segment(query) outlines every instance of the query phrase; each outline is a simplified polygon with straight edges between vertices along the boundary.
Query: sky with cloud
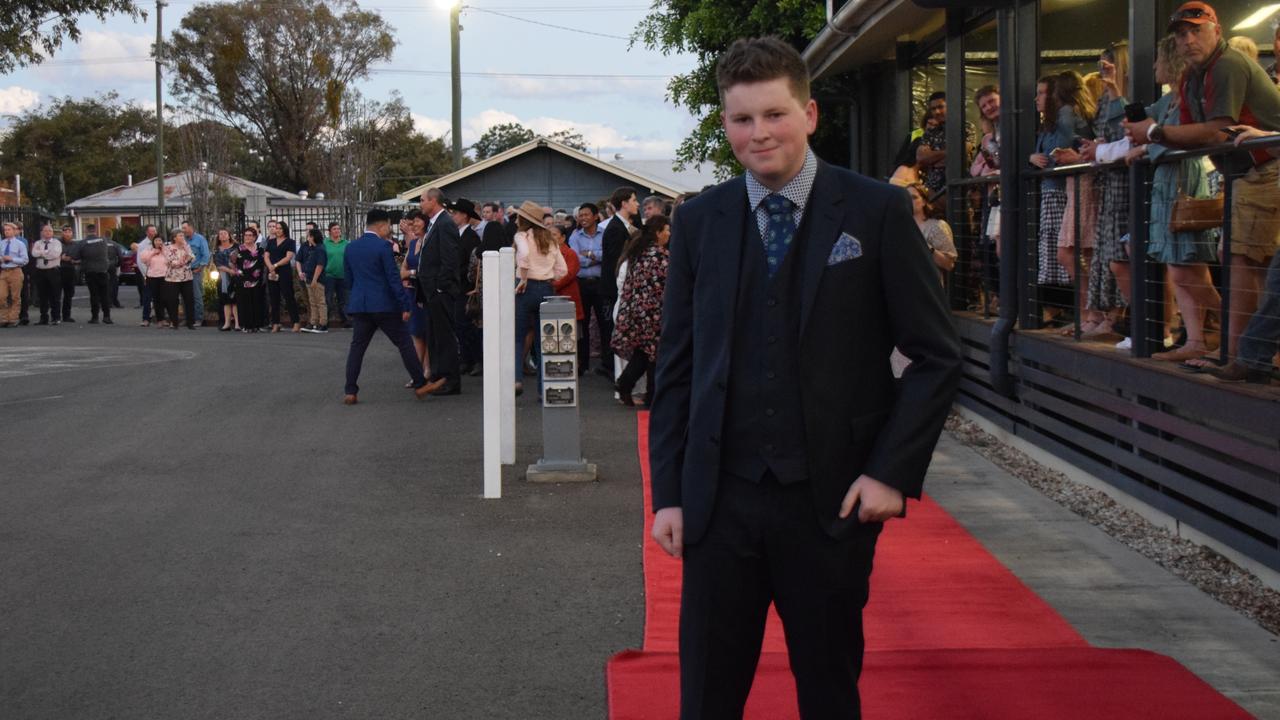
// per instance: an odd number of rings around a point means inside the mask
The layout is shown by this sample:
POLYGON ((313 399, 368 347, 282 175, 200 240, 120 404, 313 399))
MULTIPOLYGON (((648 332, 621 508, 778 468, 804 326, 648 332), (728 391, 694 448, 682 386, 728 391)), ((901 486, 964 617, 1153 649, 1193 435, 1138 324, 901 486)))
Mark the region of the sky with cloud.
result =
MULTIPOLYGON (((573 127, 584 136, 592 151, 609 158, 616 154, 635 159, 668 159, 695 122, 688 112, 665 101, 666 78, 690 69, 695 62, 690 55, 667 55, 630 46, 627 39, 648 10, 648 0, 480 0, 463 5, 461 41, 464 146, 473 143, 486 129, 498 123, 519 122, 541 134, 573 127)), ((13 114, 21 113, 63 96, 82 98, 112 91, 145 107, 154 107, 154 65, 147 59, 156 33, 153 13, 144 22, 116 16, 103 23, 90 16, 81 20, 82 37, 77 44, 67 44, 46 63, 0 76, 0 126, 13 114)), ((449 31, 448 14, 439 0, 357 0, 362 8, 378 11, 396 30, 399 42, 392 60, 379 66, 359 88, 367 97, 384 100, 399 90, 421 131, 437 137, 450 130, 449 31)), ((164 31, 167 38, 196 1, 172 0, 164 9, 164 31)))

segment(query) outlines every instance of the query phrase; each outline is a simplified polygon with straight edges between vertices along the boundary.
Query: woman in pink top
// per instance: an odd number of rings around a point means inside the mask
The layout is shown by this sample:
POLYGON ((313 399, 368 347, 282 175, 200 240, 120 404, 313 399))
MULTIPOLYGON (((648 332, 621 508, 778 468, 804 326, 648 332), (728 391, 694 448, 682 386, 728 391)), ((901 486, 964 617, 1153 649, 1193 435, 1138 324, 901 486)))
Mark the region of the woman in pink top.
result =
MULTIPOLYGON (((150 245, 141 249, 138 255, 139 266, 144 275, 153 305, 155 322, 158 327, 162 325, 165 320, 165 301, 164 296, 165 280, 168 270, 168 266, 163 251, 163 242, 161 237, 158 235, 150 240, 150 245)), ((144 327, 149 326, 150 322, 145 321, 140 324, 144 327)))
POLYGON ((172 329, 177 329, 178 307, 178 299, 181 295, 186 327, 190 330, 194 330, 194 310, 193 277, 190 264, 194 257, 186 241, 183 231, 175 231, 172 237, 172 242, 162 250, 167 267, 164 289, 164 295, 172 329))
MULTIPOLYGON (((517 286, 515 290, 516 394, 522 393, 524 338, 529 329, 536 326, 539 307, 543 299, 553 294, 552 283, 568 274, 567 266, 563 256, 543 221, 544 209, 533 201, 525 201, 517 210, 517 232, 515 236, 517 286)), ((538 367, 539 391, 541 395, 541 343, 536 340, 532 343, 534 365, 538 367)))

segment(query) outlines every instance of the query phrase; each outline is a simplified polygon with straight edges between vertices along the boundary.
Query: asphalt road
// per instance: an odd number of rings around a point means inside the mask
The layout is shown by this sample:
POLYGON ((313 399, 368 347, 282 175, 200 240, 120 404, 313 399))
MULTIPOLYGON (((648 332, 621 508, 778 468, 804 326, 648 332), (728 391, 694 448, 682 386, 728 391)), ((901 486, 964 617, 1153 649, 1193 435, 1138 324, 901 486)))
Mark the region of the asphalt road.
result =
POLYGON ((603 379, 590 375, 583 392, 584 453, 601 468, 601 482, 580 485, 532 486, 518 477, 540 455, 540 411, 529 394, 519 399, 519 463, 506 474, 503 500, 482 500, 481 382, 469 378, 462 396, 414 401, 394 349, 379 335, 366 358, 359 406, 342 406, 342 373, 350 333, 256 335, 138 328, 136 309, 115 312, 116 326, 72 325, 0 330, 0 718, 592 718, 604 716, 604 663, 613 652, 640 644, 642 619, 641 502, 633 413, 616 405, 603 379))

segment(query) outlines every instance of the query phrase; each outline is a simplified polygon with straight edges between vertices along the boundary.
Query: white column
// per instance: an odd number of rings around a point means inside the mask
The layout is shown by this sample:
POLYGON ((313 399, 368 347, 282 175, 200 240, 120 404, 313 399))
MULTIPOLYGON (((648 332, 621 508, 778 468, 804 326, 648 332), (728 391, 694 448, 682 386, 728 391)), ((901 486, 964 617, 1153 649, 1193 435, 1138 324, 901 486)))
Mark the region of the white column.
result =
POLYGON ((499 367, 501 414, 501 460, 503 464, 514 464, 516 460, 516 434, 515 385, 516 362, 515 323, 515 249, 510 247, 499 250, 497 287, 499 291, 496 295, 501 306, 498 315, 500 340, 496 345, 499 349, 499 367))
POLYGON ((502 341, 502 301, 500 263, 499 252, 489 251, 482 254, 483 390, 484 498, 501 498, 502 448, 502 400, 504 384, 501 378, 501 354, 506 346, 502 341))

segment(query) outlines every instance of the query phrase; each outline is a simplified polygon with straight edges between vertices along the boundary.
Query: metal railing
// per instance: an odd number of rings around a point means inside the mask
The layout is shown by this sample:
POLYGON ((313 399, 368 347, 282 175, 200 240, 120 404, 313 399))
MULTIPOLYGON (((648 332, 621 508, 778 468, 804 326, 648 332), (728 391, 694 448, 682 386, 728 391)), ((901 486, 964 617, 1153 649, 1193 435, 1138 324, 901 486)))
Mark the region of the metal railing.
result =
MULTIPOLYGON (((1131 356, 1143 358, 1166 348, 1165 282, 1161 263, 1149 258, 1151 189, 1157 166, 1202 158, 1280 147, 1280 135, 1251 140, 1238 146, 1229 143, 1194 149, 1168 151, 1155 160, 1139 159, 1127 166, 1122 162, 1101 165, 1082 164, 1022 171, 1023 185, 1018 198, 1002 198, 1002 202, 1023 202, 1020 228, 1003 228, 999 263, 1020 263, 1019 310, 1019 325, 1025 329, 1039 329, 1048 321, 1043 311, 1058 318, 1070 317, 1070 337, 1082 341, 1084 316, 1090 310, 1084 301, 1088 293, 1081 280, 1089 274, 1084 251, 1090 219, 1085 198, 1101 188, 1089 188, 1084 178, 1107 171, 1125 170, 1129 175, 1129 204, 1127 217, 1122 218, 1128 239, 1128 275, 1128 292, 1121 294, 1128 310, 1127 334, 1132 341, 1131 356), (1069 287, 1041 284, 1037 277, 1041 249, 1038 236, 1042 182, 1057 178, 1065 181, 1068 194, 1074 194, 1070 216, 1072 252, 1069 287), (1070 294, 1070 307, 1046 299, 1065 291, 1070 294)), ((988 208, 984 197, 975 209, 970 190, 997 182, 998 176, 948 181, 948 216, 954 227, 959 261, 948 282, 953 309, 973 309, 973 298, 980 298, 983 317, 990 317, 991 299, 998 294, 991 285, 990 255, 982 256, 984 251, 994 252, 981 220, 988 208)), ((1228 362, 1232 323, 1246 323, 1247 316, 1231 314, 1233 230, 1232 226, 1233 184, 1243 173, 1222 175, 1223 220, 1218 264, 1211 265, 1210 276, 1221 300, 1215 309, 1220 337, 1218 362, 1228 362)), ((1094 270, 1111 273, 1106 264, 1094 270)), ((1060 236, 1055 239, 1055 247, 1064 239, 1060 236)))

